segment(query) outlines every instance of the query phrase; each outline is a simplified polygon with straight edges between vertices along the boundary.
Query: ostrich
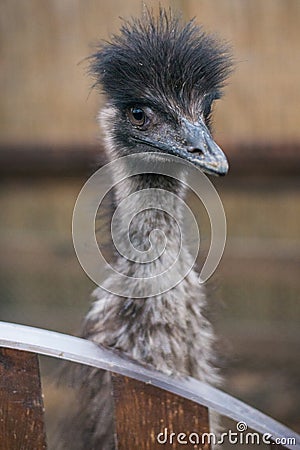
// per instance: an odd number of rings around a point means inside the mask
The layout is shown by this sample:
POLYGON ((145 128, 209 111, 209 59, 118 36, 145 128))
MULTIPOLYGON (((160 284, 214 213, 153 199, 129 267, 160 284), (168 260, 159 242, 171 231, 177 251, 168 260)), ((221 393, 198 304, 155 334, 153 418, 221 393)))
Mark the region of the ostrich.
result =
MULTIPOLYGON (((106 103, 99 116, 104 133, 105 149, 110 161, 134 153, 157 152, 160 158, 167 154, 173 154, 194 164, 208 174, 225 175, 228 169, 226 157, 212 138, 210 130, 212 102, 221 96, 222 87, 231 69, 230 55, 227 48, 205 32, 192 21, 184 25, 180 18, 161 8, 158 18, 148 11, 142 18, 124 22, 119 35, 112 38, 111 42, 102 44, 91 58, 90 70, 95 80, 95 86, 101 86, 106 98, 106 103)), ((116 281, 112 278, 106 282, 107 291, 98 287, 94 293, 94 301, 84 321, 81 336, 103 346, 120 351, 127 356, 172 376, 187 375, 215 385, 219 383, 220 378, 214 363, 214 335, 211 325, 205 316, 206 298, 203 286, 199 284, 197 273, 193 268, 182 281, 167 292, 146 298, 125 298, 108 292, 116 281)), ((73 419, 72 449, 114 450, 112 404, 110 396, 110 373, 93 370, 89 372, 81 386, 80 409, 77 416, 73 419)), ((151 230, 158 229, 164 232, 171 247, 178 245, 178 230, 165 212, 148 208, 131 222, 131 233, 134 246, 145 251, 147 238, 151 230)), ((115 199, 117 204, 132 193, 151 188, 169 190, 184 200, 186 192, 184 185, 176 180, 159 174, 150 173, 128 178, 115 187, 115 199)), ((135 264, 118 254, 116 266, 124 274, 152 274, 153 264, 135 264)), ((154 264, 156 269, 163 261, 167 256, 162 255, 154 264)), ((159 245, 160 235, 154 235, 152 245, 159 245)), ((183 258, 190 260, 189 249, 183 249, 183 258)), ((182 210, 174 211, 180 219, 182 210)), ((122 222, 118 231, 122 234, 122 222)))

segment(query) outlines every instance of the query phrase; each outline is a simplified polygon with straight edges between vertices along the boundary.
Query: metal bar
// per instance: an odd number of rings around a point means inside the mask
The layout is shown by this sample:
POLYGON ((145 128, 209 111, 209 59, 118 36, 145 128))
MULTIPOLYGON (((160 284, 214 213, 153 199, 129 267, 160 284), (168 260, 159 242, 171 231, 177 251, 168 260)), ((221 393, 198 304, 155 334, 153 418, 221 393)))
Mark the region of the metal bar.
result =
POLYGON ((236 421, 243 421, 251 428, 263 434, 267 433, 272 435, 272 439, 278 438, 282 439, 295 438, 295 444, 287 444, 286 448, 293 450, 300 450, 300 436, 287 427, 259 411, 218 389, 192 378, 171 378, 157 371, 144 367, 133 361, 123 358, 118 354, 86 340, 60 333, 0 321, 0 346, 28 351, 59 358, 103 369, 144 382, 193 401, 215 411, 236 421))
POLYGON ((270 449, 274 450, 278 449, 276 450, 285 450, 283 449, 288 448, 282 445, 278 444, 276 444, 273 440, 272 443, 270 445, 270 449))

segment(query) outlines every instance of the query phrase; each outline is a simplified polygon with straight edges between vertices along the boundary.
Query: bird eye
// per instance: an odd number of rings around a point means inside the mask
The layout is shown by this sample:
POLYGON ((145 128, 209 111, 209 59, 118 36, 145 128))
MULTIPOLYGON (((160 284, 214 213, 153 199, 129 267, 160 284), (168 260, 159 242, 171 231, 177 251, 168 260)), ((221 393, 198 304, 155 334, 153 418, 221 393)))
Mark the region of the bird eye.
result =
POLYGON ((128 115, 130 120, 133 125, 140 126, 140 127, 145 125, 146 124, 148 120, 147 116, 145 112, 142 108, 138 107, 131 107, 129 110, 128 115))

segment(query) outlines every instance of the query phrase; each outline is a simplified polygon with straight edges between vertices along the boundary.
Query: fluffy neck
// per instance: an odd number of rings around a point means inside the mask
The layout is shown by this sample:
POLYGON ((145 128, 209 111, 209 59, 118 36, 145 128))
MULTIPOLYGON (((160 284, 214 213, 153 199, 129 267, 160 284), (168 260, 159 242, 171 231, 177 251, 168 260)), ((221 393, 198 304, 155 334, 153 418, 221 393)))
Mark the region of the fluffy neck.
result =
MULTIPOLYGON (((213 335, 209 324, 203 315, 206 302, 202 286, 198 283, 198 275, 193 269, 193 261, 188 247, 183 246, 180 253, 181 234, 185 227, 183 210, 182 206, 185 193, 183 186, 173 179, 155 174, 147 174, 129 178, 115 186, 115 196, 117 204, 130 198, 128 209, 133 218, 129 230, 130 241, 135 249, 145 252, 151 242, 153 250, 160 249, 166 237, 166 250, 150 263, 138 263, 130 261, 131 251, 127 249, 129 257, 118 256, 115 267, 117 273, 107 279, 103 289, 99 288, 94 293, 95 301, 86 318, 82 335, 97 343, 120 350, 136 360, 150 364, 166 373, 175 373, 188 374, 206 381, 208 374, 211 381, 215 375, 210 365, 211 346, 213 335), (135 284, 135 278, 150 277, 152 282, 162 292, 152 296, 141 290, 137 293, 139 297, 114 295, 115 286, 120 283, 117 272, 125 274, 128 278, 121 287, 125 289, 135 284), (175 272, 182 265, 191 269, 185 277, 170 289, 163 288, 174 281, 172 277, 177 276, 175 272), (163 201, 159 188, 178 196, 182 201, 169 201, 166 208, 158 208, 163 201), (140 193, 148 189, 152 190, 151 197, 156 203, 156 208, 147 209, 147 202, 140 193), (179 262, 179 266, 173 268, 174 259, 179 262), (163 272, 163 269, 172 267, 170 271, 163 272), (163 278, 156 277, 162 271, 163 278)), ((128 228, 123 214, 116 223, 116 232, 122 242, 127 240, 128 228)), ((115 148, 107 134, 106 146, 110 159, 116 158, 115 148)), ((126 173, 126 166, 121 169, 126 173)))
MULTIPOLYGON (((126 179, 117 185, 115 189, 116 204, 117 208, 116 212, 117 218, 114 219, 112 229, 113 238, 118 251, 116 265, 117 271, 129 277, 124 283, 132 286, 136 278, 151 279, 151 290, 137 280, 135 289, 134 298, 153 296, 153 292, 164 292, 178 283, 193 264, 188 249, 183 244, 183 233, 187 233, 183 210, 183 199, 185 192, 183 187, 175 180, 157 174, 145 174, 126 179)), ((116 280, 107 280, 105 287, 109 289, 116 280)))
MULTIPOLYGON (((116 206, 123 207, 125 219, 120 213, 119 218, 119 232, 124 235, 128 230, 134 243, 141 250, 145 250, 149 244, 149 232, 160 229, 161 233, 152 233, 151 238, 153 245, 158 244, 164 234, 171 244, 175 245, 180 236, 180 230, 183 226, 183 209, 181 200, 185 199, 185 187, 179 182, 169 177, 157 174, 144 174, 128 178, 115 186, 115 190, 116 206), (129 230, 128 229, 127 215, 131 218, 129 230)), ((126 174, 126 167, 124 171, 126 174)))
MULTIPOLYGON (((193 376, 202 380, 216 381, 217 377, 210 364, 211 349, 213 334, 210 325, 203 315, 206 302, 202 286, 198 283, 198 275, 193 269, 193 261, 188 247, 180 248, 182 241, 181 233, 185 228, 184 212, 182 207, 185 191, 183 185, 167 177, 153 174, 147 174, 129 178, 115 186, 116 204, 130 199, 127 211, 133 217, 129 229, 130 240, 134 249, 128 252, 126 257, 119 255, 115 263, 116 274, 107 279, 103 289, 99 288, 94 292, 95 301, 86 318, 82 332, 83 336, 99 344, 117 349, 138 361, 150 364, 166 373, 178 373, 193 376), (139 250, 143 254, 148 253, 150 236, 154 252, 166 242, 166 248, 163 253, 148 263, 137 263, 130 260, 135 250, 139 250), (114 294, 116 285, 120 285, 118 273, 122 273, 128 277, 121 287, 125 289, 137 285, 136 296, 119 296, 114 294), (182 201, 168 201, 167 209, 172 211, 172 216, 159 206, 163 202, 159 188, 179 197, 182 201), (151 296, 136 279, 153 278, 152 284, 162 292, 151 296), (150 193, 156 204, 156 208, 150 208, 142 194, 147 189, 158 190, 150 193), (183 273, 187 267, 191 269, 179 282, 174 284, 175 271, 183 273), (164 273, 162 279, 156 276, 160 273, 164 273), (180 263, 174 266, 174 260, 180 263), (171 267, 171 271, 165 270, 171 267)), ((128 225, 122 213, 115 230, 121 241, 126 241, 128 233, 128 225)))

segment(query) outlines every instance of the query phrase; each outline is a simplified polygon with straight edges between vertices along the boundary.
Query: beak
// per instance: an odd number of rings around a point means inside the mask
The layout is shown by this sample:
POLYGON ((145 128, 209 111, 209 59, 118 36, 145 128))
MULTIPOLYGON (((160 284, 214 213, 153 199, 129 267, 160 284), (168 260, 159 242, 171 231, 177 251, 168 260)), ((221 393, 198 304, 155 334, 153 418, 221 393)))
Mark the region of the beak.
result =
POLYGON ((220 148, 214 141, 209 131, 204 122, 200 121, 195 124, 190 122, 183 118, 182 123, 183 127, 182 134, 186 144, 185 148, 180 149, 180 156, 190 161, 206 173, 221 176, 226 175, 229 169, 229 165, 226 156, 220 148))

